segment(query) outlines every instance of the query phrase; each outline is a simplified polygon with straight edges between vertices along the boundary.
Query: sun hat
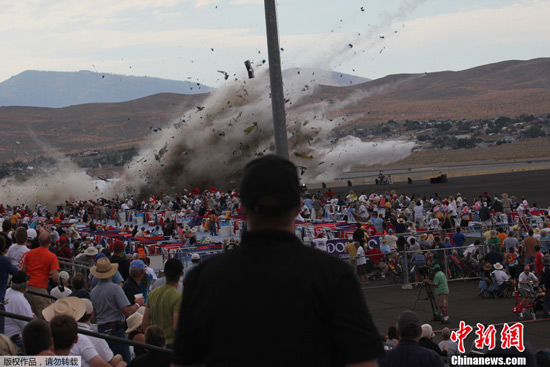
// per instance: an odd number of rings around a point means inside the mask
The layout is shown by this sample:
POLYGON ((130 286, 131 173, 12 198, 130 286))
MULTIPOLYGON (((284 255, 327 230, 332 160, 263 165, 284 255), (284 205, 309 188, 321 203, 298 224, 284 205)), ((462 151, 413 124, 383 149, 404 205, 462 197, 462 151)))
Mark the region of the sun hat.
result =
POLYGON ((492 269, 490 268, 492 268, 490 263, 486 263, 483 267, 484 270, 487 271, 492 269))
POLYGON ((92 313, 94 309, 93 310, 93 305, 89 298, 81 298, 84 303, 86 307, 85 310, 85 314, 88 315, 92 313))
POLYGON ((128 334, 134 331, 140 327, 142 323, 143 319, 143 315, 139 312, 136 311, 136 312, 129 316, 126 321, 128 327, 124 333, 128 334))
POLYGON ((111 277, 115 274, 118 269, 119 263, 112 264, 107 257, 103 257, 98 260, 95 266, 91 267, 90 271, 92 275, 99 279, 107 279, 111 277))
POLYGON ((11 340, 11 339, 6 336, 2 334, 0 334, 0 355, 5 356, 12 356, 16 355, 17 351, 17 347, 11 340))
POLYGON ((89 256, 95 256, 99 253, 98 252, 97 248, 90 246, 89 248, 88 246, 84 252, 84 255, 89 256))
POLYGON ((503 266, 498 262, 494 264, 494 268, 497 270, 502 270, 503 268, 503 266))
POLYGON ((86 306, 83 300, 77 297, 67 297, 59 300, 45 308, 42 312, 44 319, 48 322, 56 316, 61 315, 67 315, 73 317, 77 322, 84 315, 86 311, 86 306))

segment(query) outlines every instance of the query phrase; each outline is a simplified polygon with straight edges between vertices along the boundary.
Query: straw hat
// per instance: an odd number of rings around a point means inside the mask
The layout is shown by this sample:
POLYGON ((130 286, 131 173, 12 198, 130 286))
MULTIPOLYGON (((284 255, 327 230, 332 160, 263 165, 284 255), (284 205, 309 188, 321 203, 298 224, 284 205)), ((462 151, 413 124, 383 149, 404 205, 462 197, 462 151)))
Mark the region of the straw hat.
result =
POLYGON ((97 260, 96 266, 90 267, 90 271, 92 275, 100 279, 106 279, 111 277, 115 274, 118 269, 118 263, 112 265, 108 258, 104 257, 97 260))
POLYGON ((483 267, 484 270, 487 271, 491 270, 491 265, 490 263, 486 263, 483 267))
POLYGON ((140 327, 142 323, 143 319, 143 315, 139 312, 137 311, 127 318, 126 322, 128 327, 125 332, 128 334, 134 331, 140 327))
POLYGON ((94 256, 98 254, 98 251, 96 247, 90 246, 89 248, 88 246, 84 252, 84 255, 89 256, 94 256))
POLYGON ((503 268, 503 266, 498 262, 494 264, 495 271, 496 270, 502 270, 503 268))
POLYGON ((82 299, 75 297, 67 297, 57 301, 46 308, 42 312, 44 319, 48 322, 56 316, 61 315, 67 315, 73 317, 77 321, 85 314, 86 310, 86 305, 82 299))
POLYGON ((16 355, 17 351, 17 346, 6 336, 2 334, 0 334, 0 355, 3 356, 12 356, 16 355))

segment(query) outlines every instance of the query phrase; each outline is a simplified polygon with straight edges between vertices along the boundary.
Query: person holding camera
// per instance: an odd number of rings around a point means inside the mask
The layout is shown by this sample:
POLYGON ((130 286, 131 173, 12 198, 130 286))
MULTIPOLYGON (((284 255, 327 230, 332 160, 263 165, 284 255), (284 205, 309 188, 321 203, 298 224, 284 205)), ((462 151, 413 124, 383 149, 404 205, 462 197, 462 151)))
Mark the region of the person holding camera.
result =
POLYGON ((448 285, 447 278, 445 274, 441 269, 440 264, 435 264, 433 267, 434 274, 433 281, 428 280, 430 279, 425 279, 424 282, 429 285, 435 287, 435 295, 437 299, 437 303, 443 316, 442 323, 448 323, 449 318, 448 313, 448 300, 449 290, 448 285))

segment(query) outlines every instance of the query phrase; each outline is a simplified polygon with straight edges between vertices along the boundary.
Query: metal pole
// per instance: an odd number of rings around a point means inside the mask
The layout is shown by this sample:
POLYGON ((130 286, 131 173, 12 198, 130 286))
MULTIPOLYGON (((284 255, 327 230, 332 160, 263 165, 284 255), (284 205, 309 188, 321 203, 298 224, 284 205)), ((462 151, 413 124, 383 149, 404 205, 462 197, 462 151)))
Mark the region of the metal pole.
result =
MULTIPOLYGON (((112 341, 140 347, 160 352, 167 353, 172 353, 173 350, 157 346, 133 341, 128 339, 101 333, 96 332, 79 328, 77 331, 80 334, 112 341)), ((0 316, 2 316, 18 320, 30 322, 36 319, 12 313, 0 310, 0 316)))
POLYGON ((275 0, 264 0, 266 24, 270 78, 272 109, 274 132, 276 154, 282 158, 289 159, 287 138, 285 106, 279 45, 277 18, 275 0))

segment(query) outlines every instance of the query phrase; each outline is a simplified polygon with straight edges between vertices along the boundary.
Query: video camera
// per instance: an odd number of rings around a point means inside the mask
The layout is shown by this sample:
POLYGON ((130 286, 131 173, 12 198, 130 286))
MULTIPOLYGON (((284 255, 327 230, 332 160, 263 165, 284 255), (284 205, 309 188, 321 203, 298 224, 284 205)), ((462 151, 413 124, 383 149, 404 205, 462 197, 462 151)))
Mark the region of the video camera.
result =
POLYGON ((430 279, 432 279, 434 275, 433 269, 431 267, 427 266, 419 266, 418 269, 418 273, 424 277, 430 279))

